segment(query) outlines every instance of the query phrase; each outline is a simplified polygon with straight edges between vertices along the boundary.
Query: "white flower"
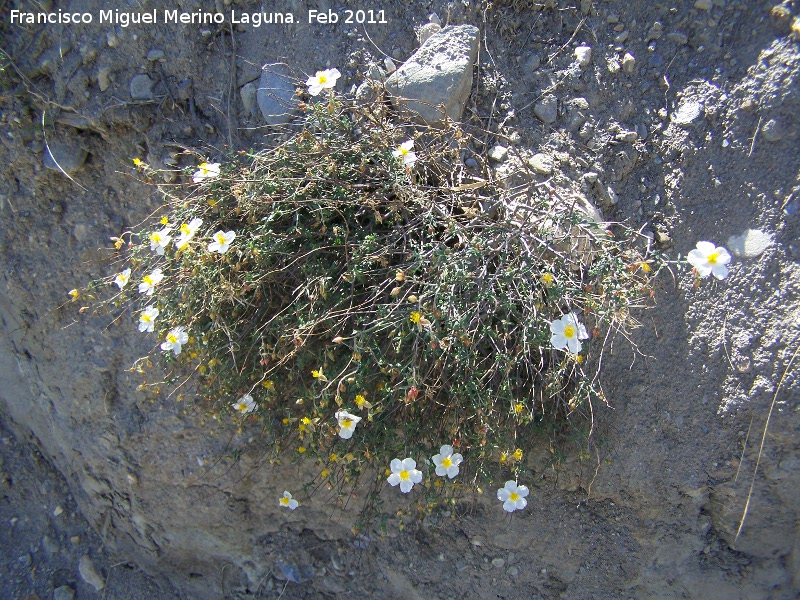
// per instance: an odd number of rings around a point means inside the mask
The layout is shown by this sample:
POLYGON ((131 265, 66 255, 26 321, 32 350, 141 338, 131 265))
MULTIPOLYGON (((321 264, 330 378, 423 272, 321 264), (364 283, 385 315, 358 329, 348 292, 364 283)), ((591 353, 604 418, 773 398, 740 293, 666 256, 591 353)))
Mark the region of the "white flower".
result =
POLYGON ((716 278, 720 280, 724 279, 729 273, 727 265, 731 260, 731 255, 723 246, 717 247, 711 242, 705 241, 701 241, 696 244, 696 249, 690 251, 687 257, 687 261, 696 269, 699 277, 706 277, 711 274, 716 278))
POLYGON ((175 242, 176 248, 180 251, 184 250, 188 244, 188 243, 194 236, 202 224, 202 219, 198 218, 193 218, 188 224, 184 223, 179 227, 180 234, 178 238, 175 242))
POLYGON ((152 249, 159 255, 164 255, 166 246, 167 246, 172 238, 169 234, 170 232, 170 227, 166 227, 161 230, 153 232, 150 236, 151 251, 152 249))
POLYGON ((527 502, 525 498, 529 493, 527 486, 518 486, 515 481, 507 481, 504 487, 498 490, 497 497, 503 504, 504 511, 511 512, 522 509, 527 506, 527 502))
POLYGON ((163 280, 164 276, 162 270, 156 267, 150 275, 145 275, 138 289, 139 293, 143 293, 149 296, 153 294, 154 289, 157 284, 163 280))
POLYGON ((159 314, 159 310, 153 306, 149 306, 142 311, 139 318, 139 332, 153 332, 154 330, 155 320, 159 314))
POLYGON ((229 248, 236 235, 234 231, 222 232, 224 231, 218 231, 213 236, 214 241, 208 245, 208 250, 211 252, 217 252, 223 255, 229 248))
POLYGON ((392 153, 395 158, 402 159, 403 166, 410 166, 417 160, 416 154, 412 150, 414 146, 413 140, 408 140, 402 144, 395 150, 392 153))
POLYGON ((117 274, 113 282, 115 284, 118 286, 120 290, 124 288, 130 280, 131 270, 132 269, 128 268, 121 272, 122 273, 117 274))
POLYGON ((245 415, 251 412, 257 408, 257 405, 250 394, 246 394, 232 405, 235 410, 243 415, 245 415))
POLYGON ((174 328, 167 334, 166 339, 161 345, 161 349, 167 352, 172 350, 176 356, 181 353, 182 345, 188 342, 189 337, 182 326, 174 328))
POLYGON ((306 83, 309 89, 309 94, 312 96, 316 96, 324 89, 330 89, 336 86, 336 81, 341 75, 337 68, 323 70, 321 71, 317 71, 314 77, 309 77, 306 83))
POLYGON ((436 475, 441 476, 446 476, 451 479, 459 474, 459 465, 463 460, 462 454, 457 453, 453 454, 453 448, 449 445, 443 445, 440 449, 440 453, 431 458, 436 467, 436 475))
POLYGON ((408 493, 412 488, 415 483, 421 482, 422 478, 422 473, 416 469, 416 462, 411 458, 407 458, 402 461, 395 459, 391 461, 390 466, 392 473, 387 479, 389 485, 396 486, 399 482, 401 492, 408 493))
POLYGON ((358 422, 362 421, 361 417, 356 416, 344 411, 339 411, 334 414, 340 427, 339 436, 344 439, 350 439, 358 422))
POLYGON ((279 500, 279 506, 290 508, 288 509, 293 510, 299 506, 299 504, 296 500, 292 498, 292 494, 288 491, 284 491, 282 496, 279 500))
POLYGON ((193 175, 193 183, 199 183, 206 179, 214 178, 220 175, 220 163, 205 163, 205 162, 198 165, 198 170, 193 175))
POLYGON ((576 354, 580 352, 582 345, 580 341, 589 337, 585 326, 579 321, 574 313, 569 313, 564 315, 560 319, 553 321, 550 325, 550 329, 552 334, 551 343, 556 349, 561 349, 568 348, 570 352, 576 354))

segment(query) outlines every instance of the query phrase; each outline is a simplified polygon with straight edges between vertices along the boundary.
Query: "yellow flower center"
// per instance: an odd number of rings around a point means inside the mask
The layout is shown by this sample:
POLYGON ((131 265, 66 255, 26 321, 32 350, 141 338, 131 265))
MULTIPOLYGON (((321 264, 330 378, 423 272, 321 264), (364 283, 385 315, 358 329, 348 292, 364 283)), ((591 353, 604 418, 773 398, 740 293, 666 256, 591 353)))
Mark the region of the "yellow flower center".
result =
POLYGON ((167 339, 170 343, 174 344, 178 342, 178 339, 176 335, 171 333, 167 335, 167 339))
POLYGON ((327 83, 327 77, 324 75, 319 75, 318 80, 320 85, 323 85, 327 83))
POLYGON ((286 506, 290 505, 289 504, 290 499, 287 497, 282 497, 280 500, 281 505, 286 506))
POLYGON ((519 495, 515 492, 512 492, 509 497, 510 500, 514 502, 515 502, 519 499, 519 495))
POLYGON ((191 232, 190 231, 188 224, 185 224, 185 223, 180 226, 180 231, 185 234, 187 235, 191 232))
POLYGON ((224 245, 226 242, 226 238, 224 234, 223 233, 219 233, 214 236, 216 240, 219 244, 224 245))
POLYGON ((156 243, 161 243, 162 239, 162 238, 159 232, 154 232, 151 236, 151 240, 155 242, 156 243))
POLYGON ((716 265, 721 254, 721 252, 719 249, 707 256, 708 263, 712 265, 716 265))
POLYGON ((150 323, 152 320, 152 316, 146 313, 143 313, 141 316, 141 320, 146 323, 150 323))
POLYGON ((567 325, 564 329, 564 336, 568 338, 572 338, 575 337, 576 333, 576 329, 577 328, 572 325, 567 325))
POLYGON ((399 149, 398 150, 402 156, 407 156, 409 151, 409 150, 401 146, 397 148, 399 149))
POLYGON ((352 424, 352 422, 350 419, 344 418, 346 419, 342 419, 341 424, 342 427, 346 429, 350 428, 352 424))
POLYGON ((402 470, 398 475, 401 480, 408 480, 410 477, 410 473, 406 470, 402 470))
POLYGON ((443 467, 448 468, 453 465, 453 463, 450 457, 447 457, 443 458, 441 463, 443 467))

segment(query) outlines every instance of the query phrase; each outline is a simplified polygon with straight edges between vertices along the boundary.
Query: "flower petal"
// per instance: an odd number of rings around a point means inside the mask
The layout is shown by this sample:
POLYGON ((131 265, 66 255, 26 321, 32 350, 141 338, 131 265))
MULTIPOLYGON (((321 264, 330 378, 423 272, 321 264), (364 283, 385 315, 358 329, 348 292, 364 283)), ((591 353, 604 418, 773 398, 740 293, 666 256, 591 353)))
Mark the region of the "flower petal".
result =
POLYGON ((514 512, 516 509, 516 505, 512 500, 508 499, 504 501, 503 507, 505 511, 510 512, 514 512))
POLYGON ((414 483, 420 483, 422 480, 422 475, 421 471, 417 470, 412 470, 410 473, 410 480, 414 483))
POLYGON ((399 475, 396 473, 392 473, 387 479, 387 481, 390 485, 395 486, 399 484, 401 480, 400 479, 399 475))
POLYGON ((510 496, 510 492, 504 488, 502 488, 498 490, 497 495, 498 500, 499 500, 504 502, 508 500, 510 496))
POLYGON ((400 483, 400 488, 401 492, 406 493, 408 493, 413 487, 414 483, 409 479, 410 480, 402 480, 400 483))
POLYGON ((398 459, 393 459, 390 464, 390 468, 393 474, 394 473, 398 473, 403 470, 403 462, 398 459))
POLYGON ((407 458, 402 461, 402 468, 408 471, 412 471, 417 468, 416 467, 416 462, 411 458, 407 458))
POLYGON ((697 250, 702 254, 704 258, 713 253, 717 249, 714 243, 706 241, 699 241, 696 245, 697 250))
POLYGON ((518 510, 524 509, 527 505, 527 501, 525 498, 521 497, 519 498, 518 498, 515 504, 515 508, 518 510))
POLYGON ((522 486, 518 486, 517 491, 518 495, 522 497, 524 497, 528 496, 529 492, 529 490, 527 486, 521 485, 522 486))
POLYGON ((440 449, 440 453, 442 457, 449 456, 453 454, 453 450, 452 446, 448 445, 442 445, 440 449))

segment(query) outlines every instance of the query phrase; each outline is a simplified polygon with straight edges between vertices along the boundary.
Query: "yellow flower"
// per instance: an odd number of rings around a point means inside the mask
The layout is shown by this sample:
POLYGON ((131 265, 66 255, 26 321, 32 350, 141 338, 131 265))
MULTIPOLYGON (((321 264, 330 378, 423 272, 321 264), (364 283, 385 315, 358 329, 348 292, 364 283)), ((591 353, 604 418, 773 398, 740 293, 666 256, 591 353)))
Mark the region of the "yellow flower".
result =
POLYGON ((366 398, 363 395, 360 394, 356 395, 354 401, 358 408, 362 408, 366 402, 366 398))
POLYGON ((396 281, 404 281, 405 277, 405 273, 401 270, 397 270, 396 272, 396 276, 395 277, 396 281))
POLYGON ((301 446, 299 447, 298 447, 297 451, 302 454, 306 452, 306 448, 302 446, 301 446))
POLYGON ((142 160, 138 158, 134 158, 133 161, 132 161, 135 166, 138 167, 143 164, 143 162, 142 160))
POLYGON ((160 223, 163 225, 168 225, 169 223, 168 217, 164 216, 160 219, 160 223))
POLYGON ((523 455, 523 451, 521 449, 517 448, 514 452, 513 454, 513 458, 518 461, 522 459, 523 455))
POLYGON ((289 424, 289 419, 287 418, 283 418, 282 421, 283 424, 285 425, 289 424))
POLYGON ((338 462, 339 458, 335 453, 331 453, 329 457, 330 462, 334 462, 332 463, 338 462))
POLYGON ((307 426, 311 424, 311 420, 307 417, 303 417, 301 420, 301 423, 307 426))
POLYGON ((327 469, 323 469, 321 472, 321 477, 326 478, 330 473, 331 472, 327 469))
POLYGON ((514 407, 514 411, 516 414, 520 414, 522 413, 524 409, 524 405, 521 403, 517 403, 514 407))
POLYGON ((73 289, 69 291, 69 295, 71 296, 73 300, 77 299, 79 297, 80 293, 77 289, 73 289))
POLYGON ((354 455, 351 453, 347 453, 344 458, 347 463, 352 462, 354 459, 354 455))
POLYGON ((268 390, 274 390, 274 382, 271 380, 264 380, 266 381, 262 382, 262 386, 268 390))
POLYGON ((554 281, 554 276, 550 273, 544 273, 541 277, 541 281, 544 283, 546 287, 550 287, 553 285, 554 281))
POLYGON ((508 453, 506 452, 502 452, 500 456, 500 462, 503 463, 507 462, 508 458, 508 453))
POLYGON ((419 323, 422 317, 421 313, 417 311, 413 311, 410 315, 410 321, 415 324, 419 323))
POLYGON ((312 370, 312 375, 315 379, 319 379, 321 381, 326 382, 328 381, 323 372, 321 367, 319 370, 312 370))

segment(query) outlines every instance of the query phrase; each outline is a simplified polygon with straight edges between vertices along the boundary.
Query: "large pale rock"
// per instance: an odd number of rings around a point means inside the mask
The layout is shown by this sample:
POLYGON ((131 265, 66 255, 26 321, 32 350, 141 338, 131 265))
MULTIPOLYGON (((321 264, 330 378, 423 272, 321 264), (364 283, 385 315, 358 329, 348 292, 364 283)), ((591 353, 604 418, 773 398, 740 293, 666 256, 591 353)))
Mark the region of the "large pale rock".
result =
POLYGON ((272 126, 278 126, 288 124, 292 119, 294 110, 296 106, 295 95, 295 87, 291 79, 291 75, 287 66, 282 63, 264 65, 256 94, 257 101, 262 114, 267 123, 272 126))
POLYGON ((478 28, 470 25, 449 26, 432 35, 386 82, 386 89, 392 97, 394 105, 400 110, 431 125, 441 125, 446 118, 460 120, 472 85, 472 67, 477 56, 479 36, 478 28))

